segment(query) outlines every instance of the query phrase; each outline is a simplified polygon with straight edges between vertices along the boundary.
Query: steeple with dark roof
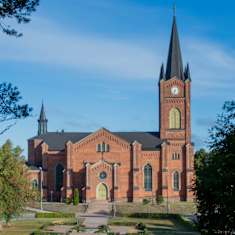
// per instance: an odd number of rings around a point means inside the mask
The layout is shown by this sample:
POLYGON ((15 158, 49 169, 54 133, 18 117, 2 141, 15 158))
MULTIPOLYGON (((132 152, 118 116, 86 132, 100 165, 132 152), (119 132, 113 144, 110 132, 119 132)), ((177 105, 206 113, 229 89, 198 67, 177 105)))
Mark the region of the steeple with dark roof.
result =
POLYGON ((40 114, 38 121, 38 135, 42 135, 47 133, 47 124, 48 120, 46 118, 44 106, 43 102, 42 104, 40 114))
POLYGON ((191 76, 189 64, 187 64, 185 68, 184 77, 185 75, 185 80, 190 80, 191 82, 191 76))
POLYGON ((176 18, 175 13, 174 13, 172 29, 170 42, 168 56, 166 71, 166 80, 168 80, 174 77, 178 78, 176 79, 184 80, 183 64, 182 59, 181 53, 180 44, 177 27, 176 18))
POLYGON ((161 65, 161 66, 159 78, 159 81, 164 80, 165 80, 165 73, 164 68, 164 64, 161 65))

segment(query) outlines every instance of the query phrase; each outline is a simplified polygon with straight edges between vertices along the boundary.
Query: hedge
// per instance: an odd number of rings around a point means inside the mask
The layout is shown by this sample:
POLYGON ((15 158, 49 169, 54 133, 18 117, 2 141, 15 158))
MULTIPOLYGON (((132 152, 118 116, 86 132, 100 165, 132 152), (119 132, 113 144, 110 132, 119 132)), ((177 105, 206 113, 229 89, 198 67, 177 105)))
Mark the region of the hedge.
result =
POLYGON ((38 218, 75 218, 75 213, 71 213, 55 212, 47 212, 49 213, 38 212, 35 217, 38 218))
POLYGON ((109 222, 109 225, 122 226, 135 226, 136 224, 136 222, 132 221, 113 221, 109 222))
POLYGON ((51 232, 46 232, 40 231, 36 231, 30 234, 33 235, 62 235, 65 233, 51 232))
POLYGON ((170 214, 154 213, 135 213, 127 215, 127 217, 136 218, 142 218, 157 219, 180 219, 181 216, 177 214, 170 214))

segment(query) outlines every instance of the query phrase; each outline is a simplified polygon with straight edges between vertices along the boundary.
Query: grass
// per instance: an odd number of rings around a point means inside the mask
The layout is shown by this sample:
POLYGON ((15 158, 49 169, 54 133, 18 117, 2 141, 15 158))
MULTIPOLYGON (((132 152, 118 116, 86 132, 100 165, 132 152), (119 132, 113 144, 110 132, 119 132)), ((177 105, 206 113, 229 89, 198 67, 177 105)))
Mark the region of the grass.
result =
POLYGON ((198 234, 193 227, 188 223, 180 219, 179 219, 172 217, 166 218, 166 216, 164 216, 164 218, 153 219, 137 218, 123 217, 119 217, 113 218, 109 220, 109 224, 111 227, 114 226, 127 226, 129 231, 130 230, 134 230, 136 224, 141 222, 145 224, 147 228, 147 231, 151 234, 170 234, 168 235, 177 234, 198 234))
POLYGON ((28 220, 16 221, 12 221, 9 227, 3 226, 3 230, 4 231, 0 232, 1 235, 30 235, 32 232, 44 229, 46 229, 47 226, 54 224, 75 224, 77 220, 73 219, 63 218, 55 219, 44 218, 46 219, 39 218, 41 219, 28 220))
MULTIPOLYGON (((126 203, 122 202, 116 204, 117 212, 117 214, 125 216, 125 215, 137 213, 166 213, 167 211, 167 207, 166 202, 165 202, 160 205, 152 205, 151 201, 148 205, 143 205, 143 203, 126 203)), ((184 215, 191 215, 196 213, 196 206, 194 202, 169 202, 169 213, 184 215)))

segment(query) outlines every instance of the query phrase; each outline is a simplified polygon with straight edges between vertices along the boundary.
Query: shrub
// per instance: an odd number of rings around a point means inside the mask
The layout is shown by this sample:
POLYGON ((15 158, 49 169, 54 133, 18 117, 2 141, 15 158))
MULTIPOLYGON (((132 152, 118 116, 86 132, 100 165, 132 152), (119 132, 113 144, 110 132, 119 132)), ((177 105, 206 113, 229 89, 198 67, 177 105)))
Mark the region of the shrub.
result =
POLYGON ((150 203, 150 200, 145 198, 144 198, 142 203, 144 204, 142 205, 146 205, 150 203))
POLYGON ((136 229, 144 231, 146 229, 146 225, 144 223, 140 222, 141 223, 136 224, 136 229))
POLYGON ((98 233, 109 233, 110 231, 110 229, 108 225, 101 225, 97 228, 99 229, 95 232, 98 233))
POLYGON ((71 204, 71 199, 70 198, 66 198, 65 202, 66 202, 67 205, 71 204))
POLYGON ((113 221, 108 223, 110 224, 108 225, 122 226, 136 226, 136 222, 132 221, 113 221))
POLYGON ((153 213, 132 213, 134 214, 129 214, 128 217, 135 218, 142 218, 157 219, 178 219, 179 217, 179 215, 177 214, 169 214, 153 213))
POLYGON ((164 201, 164 199, 162 195, 157 195, 156 198, 156 203, 159 205, 163 203, 164 201))
POLYGON ((57 233, 53 232, 46 232, 40 231, 36 231, 30 234, 33 235, 62 235, 65 233, 59 233, 55 232, 57 233))
POLYGON ((46 213, 38 212, 35 217, 38 218, 75 218, 75 213, 68 213, 58 212, 54 212, 46 213))
POLYGON ((79 191, 77 188, 74 190, 73 199, 73 205, 77 206, 79 203, 79 191))

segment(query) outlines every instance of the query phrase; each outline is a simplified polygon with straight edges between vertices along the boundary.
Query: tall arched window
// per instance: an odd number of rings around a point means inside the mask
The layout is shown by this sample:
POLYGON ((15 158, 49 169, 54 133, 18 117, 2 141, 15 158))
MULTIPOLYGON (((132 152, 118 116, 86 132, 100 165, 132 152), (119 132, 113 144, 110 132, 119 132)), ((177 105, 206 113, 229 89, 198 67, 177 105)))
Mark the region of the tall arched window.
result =
POLYGON ((175 171, 173 174, 173 187, 174 191, 179 191, 180 186, 179 179, 180 181, 179 176, 180 178, 179 172, 175 171))
POLYGON ((152 168, 150 164, 147 164, 144 168, 144 185, 145 191, 152 191, 152 168))
POLYGON ((37 188, 38 190, 38 182, 35 178, 32 182, 32 189, 36 190, 37 188))
POLYGON ((64 167, 60 164, 59 163, 56 167, 56 175, 55 173, 56 177, 56 191, 60 191, 62 186, 63 186, 63 173, 64 167))
POLYGON ((172 129, 180 129, 181 127, 181 115, 180 111, 176 108, 172 108, 170 111, 169 116, 169 128, 172 129))

